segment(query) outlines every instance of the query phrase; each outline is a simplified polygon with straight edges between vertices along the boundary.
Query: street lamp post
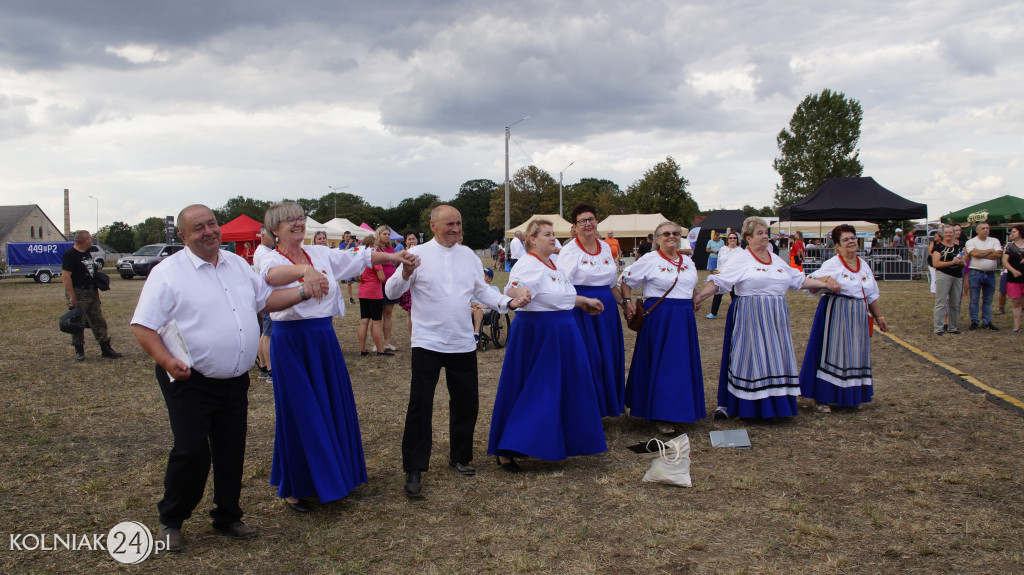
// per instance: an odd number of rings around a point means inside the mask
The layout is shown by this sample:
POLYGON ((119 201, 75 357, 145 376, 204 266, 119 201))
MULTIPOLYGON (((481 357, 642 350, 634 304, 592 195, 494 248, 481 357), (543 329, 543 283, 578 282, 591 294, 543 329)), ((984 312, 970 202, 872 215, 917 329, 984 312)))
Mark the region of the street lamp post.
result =
POLYGON ((513 126, 529 118, 529 115, 505 127, 505 199, 504 230, 507 232, 510 228, 510 213, 509 204, 510 196, 509 173, 509 151, 510 129, 513 126))
POLYGON ((334 218, 337 219, 337 192, 340 190, 345 189, 349 187, 348 185, 340 187, 329 186, 328 187, 333 190, 334 194, 334 218))
POLYGON ((570 162, 563 170, 559 172, 559 216, 564 218, 563 213, 563 174, 565 170, 566 170, 574 164, 574 162, 570 162))
POLYGON ((94 232, 94 233, 98 233, 99 229, 98 218, 99 202, 97 198, 90 195, 88 197, 95 200, 96 202, 96 228, 94 232))

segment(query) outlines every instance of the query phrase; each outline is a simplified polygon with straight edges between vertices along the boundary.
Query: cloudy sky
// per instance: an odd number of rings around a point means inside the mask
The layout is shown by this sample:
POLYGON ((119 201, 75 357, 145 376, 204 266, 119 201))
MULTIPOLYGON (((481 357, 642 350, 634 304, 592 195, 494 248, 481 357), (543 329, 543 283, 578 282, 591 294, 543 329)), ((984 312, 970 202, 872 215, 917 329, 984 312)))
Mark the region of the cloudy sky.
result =
POLYGON ((861 102, 864 112, 860 145, 864 174, 905 197, 927 203, 933 216, 1004 194, 1024 195, 1024 2, 795 2, 524 1, 501 4, 457 0, 352 2, 340 0, 98 0, 6 0, 0 4, 0 205, 37 203, 61 227, 63 188, 71 189, 72 228, 95 228, 98 199, 99 225, 173 214, 190 202, 218 205, 239 194, 272 201, 284 197, 318 197, 341 185, 379 206, 428 192, 449 200, 465 180, 504 178, 504 126, 530 116, 512 128, 511 171, 532 162, 556 177, 564 168, 567 185, 585 177, 608 178, 624 188, 669 154, 677 160, 701 209, 770 204, 778 177, 770 165, 778 153, 775 138, 804 96, 829 88, 861 102))

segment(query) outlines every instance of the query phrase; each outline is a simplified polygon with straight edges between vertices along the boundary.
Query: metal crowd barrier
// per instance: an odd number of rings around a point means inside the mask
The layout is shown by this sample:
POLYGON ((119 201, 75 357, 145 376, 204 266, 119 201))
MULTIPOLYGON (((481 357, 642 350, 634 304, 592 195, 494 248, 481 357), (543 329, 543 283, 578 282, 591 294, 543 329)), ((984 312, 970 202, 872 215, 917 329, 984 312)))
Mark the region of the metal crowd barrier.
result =
MULTIPOLYGON (((907 247, 880 247, 858 250, 858 255, 866 260, 870 266, 877 280, 884 281, 909 281, 916 278, 923 277, 927 278, 927 246, 916 245, 913 250, 907 247)), ((830 246, 807 246, 803 270, 806 275, 820 269, 823 262, 835 255, 835 249, 830 246)))

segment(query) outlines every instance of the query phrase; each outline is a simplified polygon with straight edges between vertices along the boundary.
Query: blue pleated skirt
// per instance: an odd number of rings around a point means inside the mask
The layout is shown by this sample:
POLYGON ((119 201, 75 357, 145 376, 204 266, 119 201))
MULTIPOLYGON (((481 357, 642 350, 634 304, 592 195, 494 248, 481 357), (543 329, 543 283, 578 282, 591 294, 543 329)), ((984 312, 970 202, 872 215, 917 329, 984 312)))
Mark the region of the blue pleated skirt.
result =
POLYGON ((821 403, 834 404, 843 407, 851 407, 872 401, 873 389, 867 307, 864 300, 827 294, 821 297, 814 319, 799 378, 802 396, 812 398, 821 403))
POLYGON ((610 417, 620 416, 624 412, 625 400, 625 367, 623 331, 617 304, 609 286, 586 286, 575 286, 578 295, 598 299, 603 303, 605 310, 594 317, 579 308, 574 308, 573 313, 585 346, 589 353, 591 369, 594 374, 598 404, 603 416, 610 417))
MULTIPOLYGON (((672 422, 692 422, 706 417, 704 386, 698 336, 692 300, 665 298, 645 321, 637 337, 626 386, 626 404, 630 409, 630 415, 647 419, 672 422)), ((644 300, 645 309, 650 309, 657 301, 657 297, 644 300)))
POLYGON ((276 322, 270 348, 271 362, 274 369, 274 387, 276 422, 270 484, 278 487, 278 496, 303 498, 316 495, 321 503, 344 498, 357 486, 368 480, 356 408, 351 383, 331 319, 327 318, 276 322))
POLYGON ((513 457, 526 456, 553 461, 561 460, 571 456, 601 453, 607 450, 601 418, 602 414, 596 398, 594 379, 586 349, 571 310, 544 312, 530 312, 518 311, 512 323, 493 410, 488 449, 489 454, 513 457))
POLYGON ((718 394, 718 405, 725 408, 730 416, 746 418, 766 418, 792 416, 798 414, 796 398, 799 394, 798 369, 793 348, 788 309, 784 296, 735 296, 729 307, 724 336, 718 394))

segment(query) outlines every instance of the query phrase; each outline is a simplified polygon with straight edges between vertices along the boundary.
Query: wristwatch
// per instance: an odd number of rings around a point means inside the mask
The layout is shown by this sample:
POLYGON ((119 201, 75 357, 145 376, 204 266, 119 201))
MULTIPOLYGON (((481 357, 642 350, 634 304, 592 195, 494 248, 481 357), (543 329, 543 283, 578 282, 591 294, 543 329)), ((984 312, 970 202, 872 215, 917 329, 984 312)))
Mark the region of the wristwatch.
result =
POLYGON ((631 298, 624 298, 620 300, 619 304, 622 305, 623 305, 628 302, 631 301, 631 298))

